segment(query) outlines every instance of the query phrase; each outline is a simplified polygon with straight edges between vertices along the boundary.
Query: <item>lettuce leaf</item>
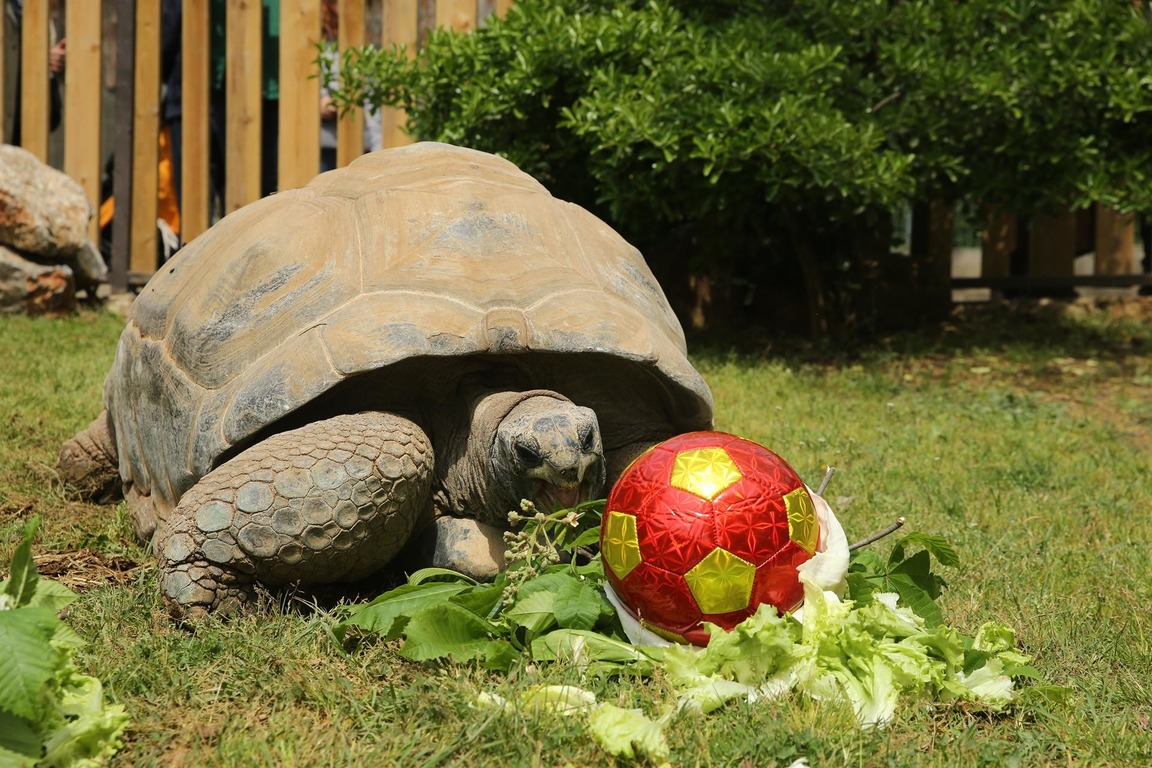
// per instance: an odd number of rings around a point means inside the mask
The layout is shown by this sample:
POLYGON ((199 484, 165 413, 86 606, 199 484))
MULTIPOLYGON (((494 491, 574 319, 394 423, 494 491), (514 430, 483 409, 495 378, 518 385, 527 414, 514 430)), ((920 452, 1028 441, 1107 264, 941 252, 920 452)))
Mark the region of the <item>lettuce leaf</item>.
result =
POLYGON ((667 761, 670 756, 670 750, 663 731, 662 722, 650 720, 640 709, 626 709, 603 702, 591 712, 587 723, 590 733, 605 750, 616 757, 631 759, 646 759, 657 763, 667 761))

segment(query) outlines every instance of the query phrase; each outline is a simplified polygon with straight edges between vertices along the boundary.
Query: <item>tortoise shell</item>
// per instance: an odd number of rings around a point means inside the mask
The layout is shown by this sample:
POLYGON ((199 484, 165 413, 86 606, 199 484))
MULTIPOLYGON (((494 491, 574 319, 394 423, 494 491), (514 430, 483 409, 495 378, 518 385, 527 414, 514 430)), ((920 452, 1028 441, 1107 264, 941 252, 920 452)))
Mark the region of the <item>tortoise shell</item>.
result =
POLYGON ((641 255, 606 224, 578 206, 555 199, 536 181, 499 156, 442 144, 422 143, 363 156, 345 168, 321 175, 304 187, 270 196, 228 215, 165 264, 135 299, 103 392, 119 450, 121 477, 151 499, 161 518, 200 477, 241 448, 290 423, 308 422, 318 413, 384 408, 420 409, 451 401, 453 380, 500 363, 525 387, 551 388, 597 411, 607 451, 647 420, 661 420, 675 432, 710 428, 713 398, 687 357, 683 331, 641 255))

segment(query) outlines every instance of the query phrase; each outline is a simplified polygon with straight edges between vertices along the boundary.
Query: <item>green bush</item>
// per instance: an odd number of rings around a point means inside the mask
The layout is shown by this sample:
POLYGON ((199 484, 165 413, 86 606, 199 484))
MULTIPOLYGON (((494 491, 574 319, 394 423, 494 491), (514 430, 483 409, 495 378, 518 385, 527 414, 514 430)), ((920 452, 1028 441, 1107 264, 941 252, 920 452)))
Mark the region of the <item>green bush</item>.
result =
POLYGON ((507 15, 470 34, 432 31, 413 60, 397 49, 349 51, 340 68, 343 103, 390 104, 408 110, 410 131, 417 139, 446 141, 502 154, 545 183, 553 193, 605 216, 644 251, 675 300, 670 278, 709 274, 744 303, 768 308, 803 278, 813 327, 847 322, 859 315, 861 287, 891 250, 893 208, 909 201, 943 200, 972 206, 1003 205, 1023 214, 1097 200, 1121 209, 1152 209, 1152 147, 1146 139, 1152 124, 1152 25, 1133 5, 1112 0, 1000 0, 892 2, 888 0, 708 1, 520 0, 507 15))

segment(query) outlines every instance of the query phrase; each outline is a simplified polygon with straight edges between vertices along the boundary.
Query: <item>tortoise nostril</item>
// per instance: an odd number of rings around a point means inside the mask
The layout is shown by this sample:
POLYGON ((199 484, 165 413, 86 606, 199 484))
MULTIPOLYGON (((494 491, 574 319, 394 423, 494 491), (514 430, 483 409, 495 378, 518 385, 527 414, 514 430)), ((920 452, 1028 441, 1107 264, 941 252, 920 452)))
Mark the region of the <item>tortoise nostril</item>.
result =
POLYGON ((557 471, 557 475, 564 483, 574 485, 578 483, 580 479, 580 475, 579 468, 575 467, 568 467, 557 471))

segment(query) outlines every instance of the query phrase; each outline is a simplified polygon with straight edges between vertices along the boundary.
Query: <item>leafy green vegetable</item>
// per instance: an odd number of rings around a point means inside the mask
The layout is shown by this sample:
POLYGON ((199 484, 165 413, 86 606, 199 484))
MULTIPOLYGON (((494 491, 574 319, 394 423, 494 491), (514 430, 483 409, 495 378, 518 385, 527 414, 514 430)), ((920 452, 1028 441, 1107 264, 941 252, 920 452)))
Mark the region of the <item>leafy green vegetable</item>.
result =
POLYGON ((577 686, 567 685, 549 685, 547 686, 531 686, 521 691, 510 700, 492 693, 482 692, 477 698, 477 705, 484 707, 495 707, 511 711, 533 714, 545 712, 561 715, 572 715, 586 712, 596 704, 596 698, 594 694, 577 686))
POLYGON ((92 767, 104 764, 119 748, 128 720, 122 706, 105 705, 102 687, 98 679, 79 673, 73 662, 75 649, 84 642, 58 618, 58 612, 77 597, 71 591, 56 582, 40 579, 31 556, 31 544, 39 521, 35 517, 26 523, 23 539, 12 556, 9 578, 0 583, 0 655, 0 766, 92 767))
POLYGON ((389 640, 404 637, 401 653, 414 660, 450 659, 461 660, 478 659, 484 666, 505 670, 523 653, 551 658, 571 651, 574 635, 562 634, 554 641, 539 642, 554 633, 587 632, 601 640, 578 642, 585 662, 633 663, 637 654, 621 652, 623 638, 613 610, 603 593, 604 574, 597 555, 584 564, 577 563, 576 551, 598 539, 603 500, 550 514, 538 513, 529 504, 509 518, 521 526, 512 535, 513 558, 507 571, 488 584, 481 584, 449 570, 436 568, 419 570, 404 584, 363 605, 348 607, 333 632, 343 641, 349 634, 379 635, 389 640), (568 553, 569 562, 561 562, 560 552, 568 553))
MULTIPOLYGON (((849 705, 864 728, 880 725, 893 717, 901 701, 964 702, 998 712, 1017 700, 1016 679, 1040 677, 1027 656, 1019 652, 1011 628, 989 623, 969 638, 944 624, 936 600, 946 585, 932 565, 955 567, 960 559, 943 538, 913 532, 897 542, 886 559, 871 551, 855 552, 849 565, 847 598, 801 573, 805 591, 804 608, 784 617, 767 605, 729 632, 710 624, 709 646, 638 647, 627 641, 606 594, 604 574, 598 554, 585 564, 559 562, 558 552, 585 546, 588 533, 572 533, 603 508, 589 506, 576 511, 512 516, 524 525, 512 535, 514 556, 508 571, 489 584, 479 584, 442 569, 428 569, 368 604, 350 608, 337 630, 404 638, 401 654, 412 660, 473 660, 487 669, 508 670, 520 659, 573 662, 585 680, 606 673, 648 674, 659 665, 678 700, 658 719, 608 704, 596 704, 588 716, 589 731, 608 752, 620 758, 662 761, 669 756, 663 724, 681 708, 708 713, 735 699, 754 701, 792 693, 849 705)), ((568 686, 531 686, 508 699, 487 692, 477 702, 515 711, 586 712, 596 701, 590 692, 568 686)), ((1066 698, 1067 690, 1046 686, 1037 696, 1052 704, 1066 698)))
POLYGON ((589 717, 588 724, 589 731, 605 750, 616 757, 636 759, 647 759, 655 762, 668 760, 671 754, 662 728, 663 722, 650 720, 640 709, 625 709, 604 702, 594 709, 589 717))
POLYGON ((904 603, 925 620, 930 627, 938 626, 944 621, 936 602, 947 583, 932 570, 932 558, 947 568, 959 565, 959 557, 953 548, 941 537, 918 533, 911 533, 897 541, 886 560, 870 550, 852 554, 848 575, 848 593, 856 601, 869 602, 875 594, 896 593, 904 603), (906 556, 907 549, 916 544, 923 549, 910 556, 906 556))

